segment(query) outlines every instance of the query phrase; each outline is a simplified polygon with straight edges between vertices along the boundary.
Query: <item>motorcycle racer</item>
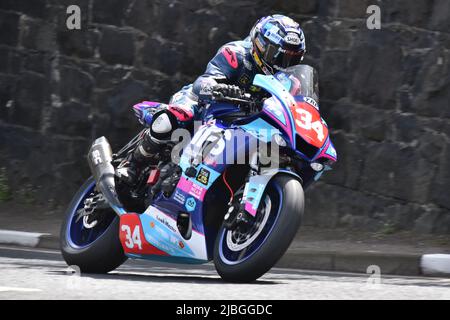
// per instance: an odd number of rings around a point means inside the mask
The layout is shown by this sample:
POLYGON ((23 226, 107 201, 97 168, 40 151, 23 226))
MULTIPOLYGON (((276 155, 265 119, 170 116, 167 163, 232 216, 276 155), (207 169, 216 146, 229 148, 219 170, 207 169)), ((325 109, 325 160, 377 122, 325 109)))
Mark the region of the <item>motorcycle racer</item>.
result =
POLYGON ((251 85, 256 74, 272 75, 281 70, 300 63, 304 56, 306 50, 304 33, 299 24, 290 18, 282 15, 271 15, 258 20, 251 30, 249 36, 243 40, 230 42, 221 47, 211 61, 207 65, 205 73, 196 79, 194 83, 184 87, 178 92, 172 96, 168 104, 149 102, 145 101, 135 105, 133 108, 141 124, 147 127, 145 133, 135 149, 130 153, 127 159, 117 168, 116 173, 119 179, 131 186, 136 184, 140 169, 146 165, 158 162, 162 147, 169 142, 173 131, 179 128, 190 128, 194 120, 201 120, 203 112, 203 102, 211 101, 213 92, 221 92, 224 96, 233 97, 240 97, 244 91, 255 93, 260 89, 251 85))

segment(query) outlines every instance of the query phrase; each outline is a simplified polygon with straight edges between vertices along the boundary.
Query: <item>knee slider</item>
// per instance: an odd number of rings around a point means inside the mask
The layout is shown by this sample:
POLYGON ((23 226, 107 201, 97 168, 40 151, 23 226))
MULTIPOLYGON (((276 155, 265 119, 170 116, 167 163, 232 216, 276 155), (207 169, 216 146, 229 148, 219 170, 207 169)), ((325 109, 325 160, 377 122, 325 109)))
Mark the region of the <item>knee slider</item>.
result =
POLYGON ((178 122, 176 118, 169 110, 163 110, 155 114, 150 125, 150 133, 153 138, 160 140, 166 141, 171 139, 171 136, 174 130, 178 129, 178 122))

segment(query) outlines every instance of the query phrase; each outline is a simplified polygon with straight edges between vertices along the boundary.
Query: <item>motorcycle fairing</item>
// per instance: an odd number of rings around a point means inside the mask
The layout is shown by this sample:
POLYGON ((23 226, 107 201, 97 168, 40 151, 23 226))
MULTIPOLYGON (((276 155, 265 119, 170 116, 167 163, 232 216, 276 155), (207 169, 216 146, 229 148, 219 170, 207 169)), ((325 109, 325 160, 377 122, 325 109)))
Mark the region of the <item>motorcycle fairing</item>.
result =
MULTIPOLYGON (((202 185, 202 179, 197 180, 198 176, 193 178, 186 176, 185 172, 187 168, 191 166, 189 152, 182 154, 179 165, 182 169, 183 173, 174 191, 170 197, 166 197, 162 194, 158 195, 150 206, 141 214, 125 214, 121 216, 121 224, 132 223, 129 228, 134 231, 137 225, 144 232, 141 241, 147 245, 141 249, 137 247, 127 248, 126 237, 122 236, 122 245, 126 254, 130 257, 152 259, 176 262, 181 260, 188 263, 204 263, 208 261, 208 257, 203 220, 203 208, 202 203, 207 190, 221 174, 205 164, 199 164, 196 172, 208 172, 208 181, 202 185), (192 225, 192 232, 189 239, 184 239, 179 231, 176 220, 179 212, 186 212, 190 214, 192 225), (157 250, 148 250, 153 247, 157 250), (135 216, 130 219, 130 215, 135 216)), ((203 126, 197 133, 207 139, 209 130, 223 130, 221 129, 211 128, 212 124, 203 126)))
POLYGON ((297 132, 307 143, 319 148, 323 147, 328 137, 328 128, 324 124, 319 112, 314 106, 307 102, 303 100, 302 96, 300 101, 296 101, 296 106, 291 106, 291 111, 293 115, 297 132))
POLYGON ((328 138, 323 148, 321 148, 320 153, 314 158, 327 158, 333 161, 333 162, 337 161, 337 153, 335 148, 332 142, 331 143, 331 139, 328 138))
POLYGON ((186 170, 193 165, 193 152, 183 152, 189 148, 195 151, 193 144, 202 145, 212 133, 222 132, 224 130, 211 122, 201 127, 195 134, 189 145, 185 147, 178 164, 182 170, 182 174, 172 195, 168 198, 163 195, 159 195, 142 215, 141 220, 146 231, 146 240, 157 248, 169 254, 169 257, 149 256, 145 258, 172 261, 176 258, 191 259, 193 263, 203 263, 212 258, 212 253, 208 254, 207 247, 207 237, 205 236, 208 232, 203 223, 203 202, 208 190, 227 167, 221 164, 213 164, 214 160, 213 153, 222 156, 222 149, 225 145, 225 141, 220 142, 209 155, 209 160, 194 166, 197 173, 194 177, 186 176, 186 170), (177 226, 176 219, 180 212, 189 213, 192 225, 192 236, 187 240, 182 238, 177 226), (183 241, 185 245, 184 249, 179 247, 178 241, 183 241), (156 228, 150 229, 149 225, 153 223, 156 228), (158 222, 165 221, 158 228, 158 222))
POLYGON ((333 145, 330 143, 328 128, 325 122, 320 115, 317 104, 314 99, 298 95, 294 97, 290 94, 288 87, 279 82, 274 76, 260 75, 256 75, 254 81, 254 85, 261 87, 272 94, 273 97, 266 100, 263 107, 263 113, 275 121, 287 136, 292 148, 298 152, 302 157, 308 161, 312 161, 321 157, 325 157, 335 161, 337 160, 336 152, 333 145), (313 157, 308 157, 296 148, 296 133, 307 142, 318 148, 318 150, 313 157), (309 123, 305 123, 305 116, 311 117, 309 123), (323 137, 319 139, 318 131, 322 133, 323 137), (315 125, 312 128, 311 124, 315 125))
POLYGON ((203 111, 203 119, 208 120, 214 119, 228 114, 240 112, 240 109, 236 106, 233 105, 229 103, 215 103, 213 107, 210 106, 203 111))
POLYGON ((292 96, 280 82, 274 76, 260 75, 256 75, 253 82, 254 85, 261 87, 270 93, 277 99, 279 103, 274 101, 266 102, 263 107, 263 112, 264 112, 277 123, 279 124, 281 129, 287 134, 289 141, 293 149, 295 150, 295 127, 294 120, 290 111, 290 107, 296 105, 296 102, 292 96), (278 105, 278 111, 276 110, 278 105))
MULTIPOLYGON (((226 127, 219 121, 212 120, 203 125, 195 134, 189 146, 203 146, 205 142, 214 142, 213 147, 205 159, 195 160, 195 152, 183 152, 180 159, 179 165, 182 169, 182 175, 174 191, 170 197, 165 197, 161 192, 143 214, 121 214, 121 228, 126 222, 133 224, 130 228, 138 226, 142 230, 141 239, 149 245, 145 249, 127 248, 126 233, 121 239, 124 249, 128 256, 152 259, 163 259, 167 261, 175 261, 182 258, 184 262, 203 263, 212 258, 208 248, 215 237, 204 237, 211 232, 205 229, 203 222, 204 214, 204 201, 208 191, 214 183, 224 172, 229 164, 222 159, 227 159, 227 143, 243 132, 247 131, 253 136, 244 143, 234 145, 231 151, 233 158, 247 150, 251 140, 261 140, 267 143, 272 133, 263 135, 255 133, 255 129, 282 130, 295 150, 296 134, 296 128, 295 119, 292 113, 297 107, 297 102, 281 83, 272 76, 257 75, 254 80, 254 85, 264 88, 276 98, 271 101, 266 102, 262 113, 274 120, 275 126, 264 119, 255 120, 240 127, 226 127), (192 236, 187 240, 183 238, 178 229, 176 218, 180 212, 188 213, 192 224, 192 236), (186 176, 186 169, 195 167, 195 176, 186 176), (220 138, 213 141, 209 138, 214 137, 220 138), (132 219, 129 215, 136 215, 132 219)), ((298 174, 282 169, 271 169, 250 178, 244 189, 245 210, 255 216, 263 194, 270 180, 277 174, 289 174, 300 180, 298 174)), ((332 158, 335 151, 327 135, 326 142, 319 152, 332 158)))
POLYGON ((241 128, 257 139, 265 143, 270 143, 274 134, 276 134, 280 133, 280 130, 274 127, 264 120, 260 118, 257 119, 245 125, 242 125, 241 128))
MULTIPOLYGON (((272 134, 279 131, 269 124, 263 125, 263 123, 257 122, 247 127, 238 127, 225 129, 220 126, 220 123, 211 122, 206 125, 201 127, 195 134, 190 144, 204 145, 210 134, 221 132, 222 135, 206 157, 203 162, 197 165, 193 164, 192 152, 183 152, 180 159, 179 165, 182 169, 182 175, 175 190, 170 198, 165 200, 172 204, 176 203, 178 207, 178 211, 188 212, 191 218, 193 230, 205 235, 211 232, 203 225, 204 211, 204 201, 208 191, 223 173, 229 165, 226 161, 227 159, 227 150, 232 156, 246 152, 257 138, 270 140, 272 134), (252 134, 245 134, 250 139, 245 140, 245 143, 235 143, 232 148, 226 148, 229 144, 242 134, 244 134, 248 131, 252 134), (258 124, 263 126, 269 133, 263 138, 257 134, 258 124), (186 176, 186 170, 193 166, 196 170, 196 175, 192 177, 186 176)), ((160 198, 152 206, 157 207, 169 215, 176 210, 164 210, 164 199, 160 198)), ((184 149, 191 148, 193 146, 188 146, 184 149)), ((205 242, 209 240, 206 237, 205 242)))
POLYGON ((168 254, 154 246, 147 241, 141 241, 146 238, 143 229, 141 220, 138 214, 131 213, 127 213, 122 215, 120 219, 119 238, 122 244, 125 254, 130 256, 155 255, 167 256, 168 254), (139 244, 134 244, 130 239, 136 231, 140 234, 134 234, 135 239, 138 235, 141 240, 139 244))
POLYGON ((126 255, 132 258, 143 258, 152 259, 157 258, 164 261, 173 262, 181 261, 189 263, 204 263, 208 261, 205 236, 197 231, 193 231, 190 239, 184 239, 178 231, 176 220, 155 207, 150 206, 144 213, 140 214, 131 213, 125 214, 120 217, 120 239, 126 255))
POLYGON ((263 112, 267 114, 270 117, 281 125, 281 126, 286 127, 287 125, 288 118, 286 114, 284 109, 279 107, 276 98, 271 97, 267 99, 264 103, 263 112))

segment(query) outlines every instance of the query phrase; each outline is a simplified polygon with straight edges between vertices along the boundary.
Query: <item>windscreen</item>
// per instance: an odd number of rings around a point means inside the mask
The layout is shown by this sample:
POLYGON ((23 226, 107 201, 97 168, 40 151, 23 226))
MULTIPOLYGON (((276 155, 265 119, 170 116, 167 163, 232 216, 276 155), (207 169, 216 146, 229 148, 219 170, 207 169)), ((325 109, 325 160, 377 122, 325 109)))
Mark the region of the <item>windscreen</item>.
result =
POLYGON ((316 70, 312 67, 308 65, 298 65, 287 68, 283 71, 277 73, 275 76, 283 85, 294 96, 301 95, 312 98, 318 103, 319 97, 318 78, 316 70))

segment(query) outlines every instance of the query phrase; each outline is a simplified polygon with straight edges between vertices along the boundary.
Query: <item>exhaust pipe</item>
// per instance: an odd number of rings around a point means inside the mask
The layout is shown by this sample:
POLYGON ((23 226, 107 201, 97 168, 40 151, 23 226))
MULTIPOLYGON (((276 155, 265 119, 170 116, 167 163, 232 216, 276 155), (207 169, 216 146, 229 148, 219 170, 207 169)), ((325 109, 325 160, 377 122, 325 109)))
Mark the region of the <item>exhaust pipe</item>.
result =
POLYGON ((121 207, 123 207, 118 198, 115 187, 115 169, 111 163, 112 159, 112 151, 108 140, 103 136, 94 141, 88 153, 88 162, 92 173, 96 182, 96 187, 103 195, 114 210, 119 213, 121 207))

